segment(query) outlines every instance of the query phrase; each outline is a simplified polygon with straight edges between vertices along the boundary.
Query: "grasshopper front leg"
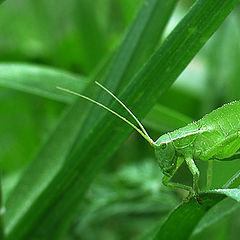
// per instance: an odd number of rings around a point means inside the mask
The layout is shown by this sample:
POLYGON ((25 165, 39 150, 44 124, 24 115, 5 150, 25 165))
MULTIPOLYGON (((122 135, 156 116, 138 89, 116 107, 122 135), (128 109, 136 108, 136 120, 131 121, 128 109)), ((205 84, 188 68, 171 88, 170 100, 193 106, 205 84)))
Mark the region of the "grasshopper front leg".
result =
POLYGON ((193 176, 193 187, 190 187, 183 184, 170 182, 170 181, 172 177, 165 176, 162 178, 162 182, 165 186, 172 187, 180 188, 185 190, 189 191, 189 195, 191 196, 193 194, 198 196, 199 190, 198 184, 199 174, 200 176, 199 171, 192 158, 186 158, 185 160, 193 176))
POLYGON ((186 157, 185 160, 193 176, 193 190, 195 195, 198 195, 199 191, 198 182, 199 176, 200 174, 198 169, 193 159, 191 158, 193 157, 186 157))
POLYGON ((192 187, 185 185, 181 183, 171 182, 170 181, 177 171, 182 164, 184 160, 184 158, 182 157, 178 157, 176 168, 170 175, 164 175, 162 179, 163 186, 164 185, 168 187, 175 188, 179 188, 185 190, 189 192, 189 197, 193 195, 194 193, 194 191, 192 187))
POLYGON ((178 188, 183 189, 189 191, 190 196, 193 192, 193 189, 189 186, 187 186, 183 184, 178 183, 170 182, 170 179, 173 177, 171 176, 172 177, 164 176, 163 175, 162 181, 163 185, 167 186, 168 187, 178 188))

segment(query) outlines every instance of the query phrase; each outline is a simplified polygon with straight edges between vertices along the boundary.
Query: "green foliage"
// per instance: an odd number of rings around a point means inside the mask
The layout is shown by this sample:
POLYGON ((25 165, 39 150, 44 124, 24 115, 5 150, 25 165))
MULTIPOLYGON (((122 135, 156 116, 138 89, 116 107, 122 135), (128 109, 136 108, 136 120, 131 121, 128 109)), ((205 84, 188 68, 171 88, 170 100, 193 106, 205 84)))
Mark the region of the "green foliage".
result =
MULTIPOLYGON (((198 0, 191 9, 192 1, 162 0, 103 0, 38 1, 22 0, 17 2, 7 1, 1 5, 0 30, 3 37, 0 46, 2 62, 0 66, 0 95, 2 102, 0 108, 1 156, 3 203, 6 209, 4 220, 0 216, 0 238, 8 240, 67 239, 115 239, 202 239, 213 230, 212 239, 237 239, 239 233, 234 227, 239 221, 239 172, 239 160, 214 163, 213 190, 201 193, 198 199, 193 198, 184 202, 185 192, 164 187, 161 183, 162 175, 153 157, 152 150, 142 138, 133 134, 128 138, 131 128, 111 114, 82 100, 58 90, 57 85, 89 96, 110 107, 131 121, 128 115, 116 101, 94 85, 92 81, 97 80, 117 95, 136 115, 145 124, 154 140, 165 132, 181 127, 228 101, 239 98, 238 64, 240 59, 239 42, 239 15, 236 11, 238 0, 198 0), (215 230, 219 221, 223 225, 221 233, 215 230), (201 51, 197 54, 213 34, 212 38, 201 51), (231 232, 231 238, 225 235, 231 232), (229 19, 223 22, 230 13, 229 19), (222 23, 221 29, 215 32, 222 23)), ((183 164, 176 178, 189 184, 188 173, 183 164)), ((205 187, 206 163, 198 163, 201 173, 201 190, 205 187)))

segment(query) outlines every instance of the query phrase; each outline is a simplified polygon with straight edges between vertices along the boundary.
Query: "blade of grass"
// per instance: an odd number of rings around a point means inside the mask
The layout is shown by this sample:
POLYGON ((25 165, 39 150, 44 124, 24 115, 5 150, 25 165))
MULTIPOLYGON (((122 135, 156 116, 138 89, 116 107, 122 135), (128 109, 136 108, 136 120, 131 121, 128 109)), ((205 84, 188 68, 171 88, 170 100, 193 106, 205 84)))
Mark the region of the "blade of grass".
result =
POLYGON ((72 103, 75 98, 75 96, 63 94, 55 88, 60 84, 68 88, 69 87, 73 88, 80 92, 85 88, 88 82, 82 77, 60 70, 48 67, 39 66, 31 64, 13 63, 0 63, 0 86, 6 87, 14 89, 56 100, 69 103, 72 103))
MULTIPOLYGON (((75 173, 80 177, 81 173, 73 167, 63 166, 63 162, 67 154, 72 150, 76 136, 80 131, 83 112, 80 108, 83 105, 81 101, 77 101, 71 108, 66 116, 38 155, 23 176, 15 190, 8 200, 7 205, 8 210, 6 220, 8 239, 14 239, 16 235, 20 239, 24 239, 29 237, 33 240, 33 235, 42 235, 47 234, 51 239, 55 239, 56 235, 65 227, 65 223, 74 212, 72 208, 76 209, 76 205, 68 204, 73 200, 78 202, 80 198, 75 190, 68 196, 71 200, 57 202, 55 198, 59 194, 64 194, 66 184, 75 178, 75 173), (57 189, 54 182, 59 180, 54 178, 61 168, 65 168, 65 170, 72 172, 70 178, 62 185, 57 184, 57 189), (43 216, 48 217, 41 227, 37 224, 43 216), (54 202, 55 207, 59 207, 58 212, 48 210, 54 202), (62 209, 59 205, 66 203, 62 209), (60 215, 66 215, 62 219, 60 215), (53 193, 56 189, 58 193, 53 193), (24 224, 27 220, 28 224, 24 224)), ((138 51, 144 52, 146 47, 139 49, 138 44, 138 40, 146 29, 152 27, 153 30, 157 30, 157 27, 162 18, 158 11, 159 19, 158 23, 149 20, 155 7, 160 8, 159 0, 150 0, 148 6, 142 7, 139 15, 136 19, 134 24, 127 35, 129 39, 119 48, 119 56, 125 48, 125 55, 115 58, 114 63, 117 67, 112 68, 110 76, 115 75, 114 71, 124 72, 126 67, 121 65, 126 61, 129 64, 136 64, 129 61, 131 55, 138 51), (134 49, 129 48, 129 41, 133 41, 136 43, 131 45, 134 49)), ((86 188, 86 183, 90 182, 92 178, 86 178, 83 176, 81 187, 86 188)), ((89 166, 92 172, 95 168, 93 161, 89 166)), ((169 16, 163 14, 163 16, 169 18, 169 16)), ((149 39, 151 40, 152 35, 149 35, 149 39)), ((173 5, 176 1, 171 1, 173 5)), ((164 14, 165 9, 161 9, 164 14)), ((102 165, 102 160, 98 163, 102 165)), ((170 0, 168 5, 171 7, 170 0)), ((76 181, 80 183, 81 179, 76 181)), ((120 81, 121 77, 116 80, 120 81)), ((163 29, 158 29, 159 32, 163 29)), ((86 169, 87 173, 90 170, 86 169)), ((117 145, 114 144, 116 149, 117 145)))
MULTIPOLYGON (((116 91, 119 92, 127 85, 130 80, 140 69, 146 61, 151 56, 158 45, 161 39, 162 34, 173 11, 178 1, 179 0, 173 0, 163 1, 144 1, 142 9, 139 13, 138 18, 144 18, 145 15, 149 15, 144 25, 139 26, 136 20, 133 25, 134 30, 131 35, 127 35, 123 43, 122 50, 116 58, 117 61, 121 63, 122 66, 113 65, 113 70, 111 75, 109 74, 108 78, 111 79, 116 78, 121 79, 121 84, 116 91), (122 60, 128 51, 132 51, 132 53, 128 59, 124 63, 122 60), (141 27, 141 31, 137 30, 141 27)), ((112 90, 113 85, 110 86, 112 90)))
MULTIPOLYGON (((175 79, 221 23, 238 1, 227 2, 217 1, 213 1, 199 0, 188 14, 181 22, 165 42, 139 74, 135 77, 120 95, 120 99, 124 101, 133 111, 139 114, 140 118, 145 115, 158 98, 169 86, 175 79)), ((56 227, 61 223, 55 219, 61 219, 73 213, 75 204, 82 198, 84 193, 92 179, 101 166, 111 157, 114 152, 127 136, 130 131, 129 127, 124 125, 118 120, 114 118, 109 114, 105 113, 102 118, 98 120, 97 124, 88 133, 79 136, 78 144, 71 154, 69 161, 66 161, 64 167, 46 191, 41 197, 33 209, 36 209, 40 207, 45 195, 51 197, 51 212, 48 216, 44 215, 44 221, 42 228, 50 232, 51 230, 49 223, 56 227), (54 189, 55 184, 61 186, 61 189, 54 189), (116 133, 112 131, 116 128, 116 133), (60 197, 62 201, 57 201, 60 197), (62 209, 61 213, 58 209, 62 209)), ((119 105, 113 104, 113 110, 117 109, 119 105)), ((118 111, 125 116, 124 112, 118 111)), ((31 232, 29 236, 34 236, 31 232)), ((85 123, 87 125, 88 118, 85 123)))

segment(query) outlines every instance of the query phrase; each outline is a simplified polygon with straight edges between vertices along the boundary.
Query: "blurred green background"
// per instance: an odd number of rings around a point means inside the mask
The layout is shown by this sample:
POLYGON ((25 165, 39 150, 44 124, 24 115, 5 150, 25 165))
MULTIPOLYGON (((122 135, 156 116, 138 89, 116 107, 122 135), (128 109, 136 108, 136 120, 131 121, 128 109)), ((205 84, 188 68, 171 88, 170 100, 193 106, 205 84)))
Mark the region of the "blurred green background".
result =
MULTIPOLYGON (((116 48, 121 41, 141 2, 140 0, 71 0, 67 1, 59 0, 20 0, 16 1, 10 0, 0 6, 0 64, 11 63, 23 63, 34 64, 56 68, 73 73, 86 79, 90 76, 108 59, 113 55, 116 48)), ((161 181, 162 176, 156 165, 152 149, 134 132, 99 174, 93 183, 86 196, 84 203, 80 204, 78 213, 69 232, 69 239, 139 239, 143 235, 148 239, 147 225, 151 226, 158 225, 171 210, 179 203, 186 193, 179 191, 170 190, 162 186, 161 181)), ((224 103, 239 99, 240 93, 240 16, 238 7, 231 14, 221 27, 183 73, 169 91, 159 100, 159 104, 152 110, 143 122, 154 139, 166 132, 182 126, 193 120, 197 120, 208 112, 224 103)), ((60 119, 66 104, 4 87, 0 85, 0 97, 1 101, 0 110, 0 157, 2 169, 4 197, 10 192, 19 175, 43 144, 60 119)), ((239 168, 238 160, 230 162, 214 162, 213 187, 219 187, 227 181, 239 168)), ((180 1, 169 23, 164 36, 173 28, 190 7, 193 1, 180 1)), ((201 187, 205 186, 206 163, 198 163, 201 170, 201 187)), ((235 211, 228 220, 240 224, 235 211)), ((196 239, 204 238, 204 233, 197 236, 196 239)), ((235 237, 235 230, 228 233, 235 237)), ((185 175, 180 173, 178 177, 185 175)))

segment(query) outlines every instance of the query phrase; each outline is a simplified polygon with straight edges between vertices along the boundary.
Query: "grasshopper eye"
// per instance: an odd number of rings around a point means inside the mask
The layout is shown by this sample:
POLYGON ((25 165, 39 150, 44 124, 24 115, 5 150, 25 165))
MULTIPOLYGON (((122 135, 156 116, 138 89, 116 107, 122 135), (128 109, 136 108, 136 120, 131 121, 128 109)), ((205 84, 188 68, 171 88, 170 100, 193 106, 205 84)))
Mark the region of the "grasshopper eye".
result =
POLYGON ((166 143, 162 143, 160 146, 161 149, 165 149, 167 146, 167 144, 166 143))

